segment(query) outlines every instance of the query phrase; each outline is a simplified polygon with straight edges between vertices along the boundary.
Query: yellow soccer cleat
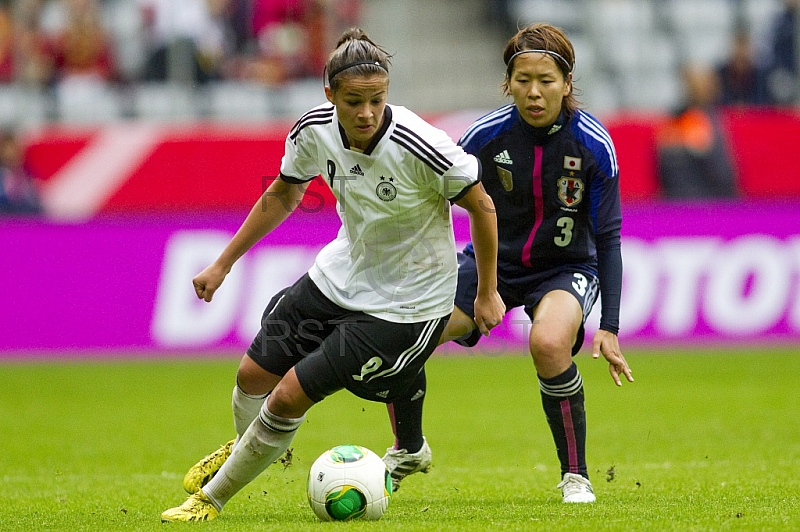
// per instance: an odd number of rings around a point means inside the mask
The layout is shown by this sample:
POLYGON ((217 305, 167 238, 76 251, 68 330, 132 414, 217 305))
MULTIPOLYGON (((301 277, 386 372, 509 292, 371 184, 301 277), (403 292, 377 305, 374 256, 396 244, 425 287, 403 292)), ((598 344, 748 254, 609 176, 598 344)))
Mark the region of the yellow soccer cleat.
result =
POLYGON ((219 470, 230 455, 235 440, 231 440, 212 453, 208 455, 189 469, 184 478, 183 483, 184 488, 187 493, 193 494, 197 492, 208 483, 219 470))
POLYGON ((161 522, 178 522, 209 521, 219 516, 219 512, 202 491, 198 491, 190 496, 181 506, 166 510, 161 515, 161 522))

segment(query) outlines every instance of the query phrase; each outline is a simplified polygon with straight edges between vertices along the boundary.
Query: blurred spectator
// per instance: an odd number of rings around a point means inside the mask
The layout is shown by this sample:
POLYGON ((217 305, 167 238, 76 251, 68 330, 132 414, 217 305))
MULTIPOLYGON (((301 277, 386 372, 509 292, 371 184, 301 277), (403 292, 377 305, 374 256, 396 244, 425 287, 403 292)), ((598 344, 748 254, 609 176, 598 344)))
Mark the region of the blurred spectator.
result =
POLYGON ((800 72, 798 67, 797 52, 798 31, 797 26, 800 15, 800 0, 783 0, 783 8, 773 21, 768 47, 771 55, 768 84, 771 97, 774 103, 780 105, 789 105, 795 103, 800 95, 800 84, 797 79, 800 72))
POLYGON ((232 52, 232 36, 226 25, 231 0, 138 0, 142 11, 149 44, 149 52, 143 75, 146 81, 180 81, 188 83, 203 83, 220 78, 225 58, 232 52))
POLYGON ((330 41, 348 27, 357 24, 361 4, 356 0, 234 0, 231 24, 236 33, 237 50, 245 54, 234 77, 252 79, 267 85, 280 84, 292 79, 314 76, 321 76, 328 52, 336 44, 330 41))
POLYGON ((308 74, 308 64, 305 46, 307 34, 305 24, 310 2, 303 0, 253 0, 250 15, 252 35, 257 45, 256 58, 252 74, 255 79, 266 84, 279 84, 289 79, 304 77, 308 74))
POLYGON ((66 24, 56 35, 53 45, 53 53, 55 61, 56 76, 59 81, 67 81, 74 77, 89 82, 106 82, 115 79, 115 74, 110 42, 101 21, 101 6, 98 0, 62 0, 66 11, 66 24))
POLYGON ((23 163, 24 158, 23 149, 15 132, 8 130, 0 131, 0 214, 28 214, 41 212, 38 194, 35 184, 31 176, 26 170, 23 163))
MULTIPOLYGON (((138 11, 136 27, 141 24, 140 40, 145 43, 144 59, 138 62, 136 78, 145 81, 179 81, 191 84, 223 79, 253 80, 266 84, 280 84, 293 79, 321 75, 333 37, 359 21, 361 0, 122 0, 132 2, 138 11)), ((104 83, 119 81, 122 76, 117 70, 115 35, 108 34, 104 26, 103 0, 0 0, 0 83, 16 81, 59 89, 66 82, 76 90, 82 90, 94 80, 104 83)))
POLYGON ((719 81, 713 69, 691 65, 683 70, 686 104, 660 127, 657 133, 658 173, 663 196, 667 198, 728 198, 737 196, 736 176, 724 133, 719 120, 717 104, 719 97, 719 81))
POLYGON ((54 73, 54 63, 48 38, 41 26, 41 19, 43 7, 43 0, 20 0, 15 3, 14 15, 15 19, 14 30, 14 39, 16 46, 14 61, 14 67, 15 79, 23 84, 35 86, 46 86, 52 82, 54 73))
POLYGON ((13 19, 11 9, 10 2, 6 1, 0 4, 0 83, 7 83, 14 80, 14 40, 13 19))
POLYGON ((512 16, 512 8, 513 0, 486 0, 486 10, 487 20, 499 34, 506 35, 513 35, 518 29, 517 22, 512 16))
POLYGON ((721 87, 720 104, 727 105, 765 105, 770 103, 767 87, 767 72, 761 65, 756 63, 749 33, 742 28, 735 33, 733 45, 729 58, 719 67, 718 71, 721 87))

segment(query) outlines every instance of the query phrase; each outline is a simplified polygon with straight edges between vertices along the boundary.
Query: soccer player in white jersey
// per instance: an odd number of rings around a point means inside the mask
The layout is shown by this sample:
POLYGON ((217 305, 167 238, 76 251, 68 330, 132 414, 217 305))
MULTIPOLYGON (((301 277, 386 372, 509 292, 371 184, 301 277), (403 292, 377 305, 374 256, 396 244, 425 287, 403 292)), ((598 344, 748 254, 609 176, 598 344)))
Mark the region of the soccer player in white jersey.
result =
POLYGON ((276 296, 266 308, 261 329, 239 365, 232 403, 237 438, 193 467, 184 479, 184 487, 192 494, 185 503, 162 513, 161 521, 196 521, 216 518, 226 502, 285 452, 311 406, 343 388, 365 399, 389 403, 407 390, 436 346, 453 307, 457 281, 457 261, 450 206, 453 201, 470 212, 471 235, 479 273, 478 291, 474 303, 476 320, 484 335, 501 321, 506 309, 496 289, 497 231, 492 202, 480 184, 480 167, 475 157, 465 153, 451 139, 407 109, 387 104, 389 55, 357 28, 345 32, 326 64, 326 95, 329 102, 306 113, 289 133, 278 179, 268 188, 218 259, 192 280, 198 297, 209 302, 237 259, 284 220, 303 197, 306 182, 322 174, 338 201, 337 209, 342 223, 338 236, 319 253, 312 268, 299 281, 276 296))

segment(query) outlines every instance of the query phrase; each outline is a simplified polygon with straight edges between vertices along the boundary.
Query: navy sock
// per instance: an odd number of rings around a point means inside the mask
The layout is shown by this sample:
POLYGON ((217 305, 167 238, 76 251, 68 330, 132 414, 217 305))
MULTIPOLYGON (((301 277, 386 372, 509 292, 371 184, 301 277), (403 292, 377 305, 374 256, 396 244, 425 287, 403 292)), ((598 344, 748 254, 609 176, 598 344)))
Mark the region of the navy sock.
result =
POLYGON ((404 449, 411 454, 420 450, 423 444, 422 419, 423 402, 426 391, 426 376, 423 368, 405 394, 391 403, 387 404, 393 431, 396 437, 394 448, 399 449, 404 449))
POLYGON ((556 377, 545 379, 539 378, 543 406, 556 446, 562 475, 567 472, 579 474, 588 478, 585 456, 586 422, 582 379, 574 362, 566 371, 556 377))

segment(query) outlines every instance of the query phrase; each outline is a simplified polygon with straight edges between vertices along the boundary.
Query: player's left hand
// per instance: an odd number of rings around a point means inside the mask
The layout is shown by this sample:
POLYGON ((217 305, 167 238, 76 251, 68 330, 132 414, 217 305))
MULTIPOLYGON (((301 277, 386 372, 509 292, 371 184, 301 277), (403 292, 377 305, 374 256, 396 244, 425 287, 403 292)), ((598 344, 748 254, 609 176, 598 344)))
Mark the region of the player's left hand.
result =
POLYGON ((620 375, 624 375, 629 382, 633 382, 634 380, 631 374, 631 370, 621 352, 617 335, 601 329, 597 331, 593 339, 592 352, 592 357, 597 360, 601 353, 609 363, 609 373, 617 386, 622 386, 620 375))
POLYGON ((493 289, 490 293, 483 295, 479 293, 475 299, 474 308, 474 321, 482 335, 489 336, 489 331, 501 323, 506 311, 505 305, 501 297, 497 291, 493 289))

